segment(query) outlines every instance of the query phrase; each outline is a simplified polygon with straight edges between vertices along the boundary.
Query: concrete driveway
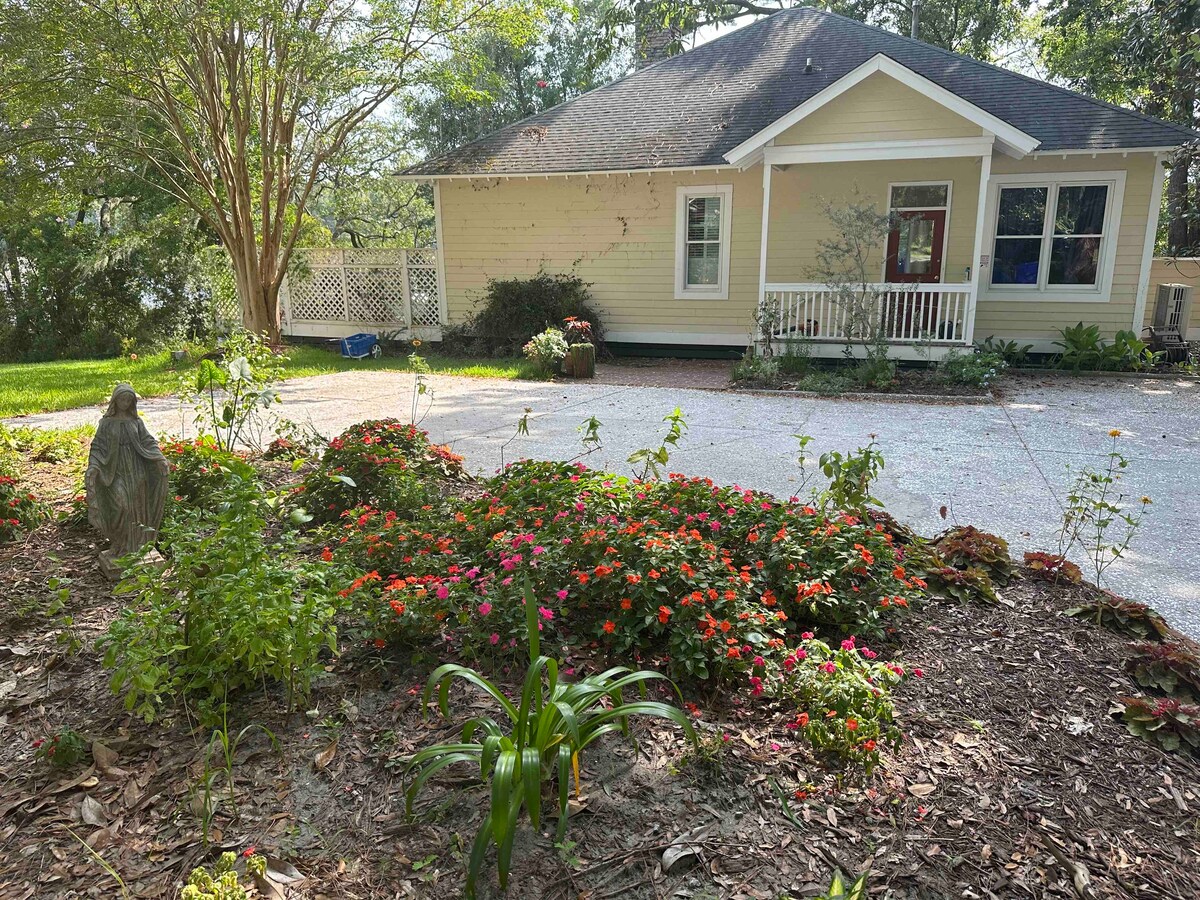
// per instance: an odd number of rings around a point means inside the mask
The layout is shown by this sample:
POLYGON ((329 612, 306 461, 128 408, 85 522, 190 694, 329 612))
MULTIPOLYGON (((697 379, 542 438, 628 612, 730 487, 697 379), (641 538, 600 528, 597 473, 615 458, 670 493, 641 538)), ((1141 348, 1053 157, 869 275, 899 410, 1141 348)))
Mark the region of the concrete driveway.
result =
MULTIPOLYGON (((1007 538, 1016 556, 1028 549, 1053 549, 1068 468, 1102 463, 1113 427, 1125 432, 1119 447, 1132 461, 1123 481, 1130 497, 1151 496, 1155 503, 1128 557, 1108 570, 1109 585, 1123 594, 1152 603, 1176 626, 1200 638, 1200 545, 1194 517, 1200 498, 1200 383, 1146 379, 1022 380, 1002 403, 981 405, 943 405, 905 402, 829 400, 603 384, 555 384, 434 377, 432 405, 421 423, 435 440, 451 444, 477 472, 494 471, 505 457, 571 458, 580 452, 578 425, 593 414, 602 422, 603 449, 586 458, 589 465, 627 474, 626 458, 635 448, 658 445, 663 416, 679 405, 690 427, 668 468, 787 495, 798 491, 802 480, 796 464, 796 433, 814 436, 807 453, 813 458, 828 449, 848 450, 866 444, 874 433, 887 464, 877 493, 895 515, 928 534, 945 527, 938 508, 947 506, 949 523, 972 524, 1007 538), (531 408, 528 437, 512 438, 525 407, 531 408)), ((374 372, 330 375, 288 382, 283 388, 284 415, 330 435, 366 417, 408 416, 413 381, 409 374, 374 372)), ((142 410, 152 430, 178 432, 188 424, 174 400, 142 401, 142 410)), ((98 408, 26 417, 23 424, 54 426, 96 421, 98 408)))

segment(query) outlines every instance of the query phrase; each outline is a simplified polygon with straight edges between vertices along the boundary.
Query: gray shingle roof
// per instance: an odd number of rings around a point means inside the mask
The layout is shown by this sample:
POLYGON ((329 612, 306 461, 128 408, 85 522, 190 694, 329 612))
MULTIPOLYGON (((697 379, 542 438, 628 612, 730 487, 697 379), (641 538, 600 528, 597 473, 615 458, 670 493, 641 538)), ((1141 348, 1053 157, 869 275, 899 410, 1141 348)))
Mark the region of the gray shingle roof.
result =
POLYGON ((800 7, 782 11, 692 50, 647 67, 631 75, 405 171, 409 175, 543 173, 725 165, 724 154, 880 52, 1041 141, 1038 150, 1084 150, 1178 146, 1200 137, 1190 130, 821 10, 800 7), (805 59, 811 58, 818 70, 804 75, 805 59))

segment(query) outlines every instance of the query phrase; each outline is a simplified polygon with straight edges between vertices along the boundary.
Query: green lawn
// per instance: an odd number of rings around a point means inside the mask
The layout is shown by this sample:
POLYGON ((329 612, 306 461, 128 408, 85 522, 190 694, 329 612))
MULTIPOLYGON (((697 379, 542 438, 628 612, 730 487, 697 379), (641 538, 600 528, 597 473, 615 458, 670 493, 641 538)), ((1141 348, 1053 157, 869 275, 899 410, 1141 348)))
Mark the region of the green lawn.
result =
MULTIPOLYGON (((173 364, 167 351, 139 355, 136 361, 126 358, 98 360, 76 360, 42 363, 0 364, 0 418, 99 404, 108 398, 115 382, 128 380, 143 397, 161 396, 177 392, 181 370, 190 369, 192 363, 173 364)), ((312 346, 289 347, 285 378, 292 378, 354 370, 408 370, 408 361, 403 357, 356 360, 346 359, 335 352, 312 346)), ((425 358, 431 370, 444 374, 506 379, 538 377, 529 363, 521 359, 484 360, 429 354, 425 358)))

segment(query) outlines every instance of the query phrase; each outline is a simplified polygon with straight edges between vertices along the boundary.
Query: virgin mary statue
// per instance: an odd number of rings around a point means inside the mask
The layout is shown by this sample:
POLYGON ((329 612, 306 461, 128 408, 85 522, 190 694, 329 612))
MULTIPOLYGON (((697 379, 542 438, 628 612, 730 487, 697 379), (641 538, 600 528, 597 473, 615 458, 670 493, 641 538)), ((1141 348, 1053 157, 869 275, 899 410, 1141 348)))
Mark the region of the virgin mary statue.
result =
POLYGON ((121 383, 115 388, 109 405, 97 428, 91 447, 85 478, 90 524, 111 540, 110 547, 100 555, 101 568, 110 577, 121 574, 115 560, 136 551, 155 540, 163 517, 168 485, 168 465, 157 443, 137 414, 137 395, 129 384, 121 383))

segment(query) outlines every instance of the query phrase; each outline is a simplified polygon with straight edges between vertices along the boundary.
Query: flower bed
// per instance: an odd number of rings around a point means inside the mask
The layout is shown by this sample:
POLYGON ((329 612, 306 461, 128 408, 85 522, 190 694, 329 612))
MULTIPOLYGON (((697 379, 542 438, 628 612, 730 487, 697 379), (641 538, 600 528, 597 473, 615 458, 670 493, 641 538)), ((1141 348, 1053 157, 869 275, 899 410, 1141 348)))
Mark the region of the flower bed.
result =
POLYGON ((419 644, 437 635, 463 654, 477 657, 515 647, 525 629, 523 592, 527 581, 537 599, 543 639, 578 645, 595 641, 616 657, 655 657, 676 676, 745 685, 751 693, 794 698, 817 745, 850 756, 870 755, 879 740, 895 741, 885 690, 905 673, 901 667, 873 663, 874 653, 852 637, 882 635, 888 619, 920 597, 924 582, 905 573, 903 553, 883 525, 703 479, 674 476, 663 482, 630 480, 568 464, 523 461, 486 483, 482 497, 457 501, 448 512, 410 522, 393 510, 364 509, 345 523, 336 558, 360 568, 343 592, 377 637, 419 644), (816 639, 815 630, 844 643, 838 652, 816 639))

